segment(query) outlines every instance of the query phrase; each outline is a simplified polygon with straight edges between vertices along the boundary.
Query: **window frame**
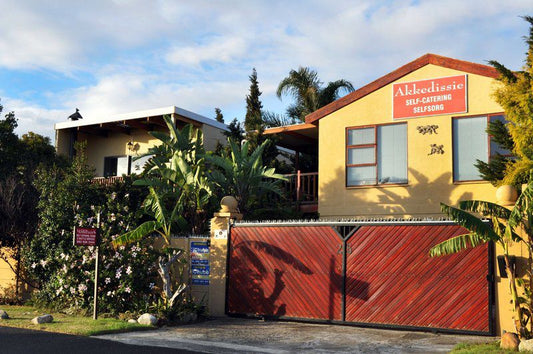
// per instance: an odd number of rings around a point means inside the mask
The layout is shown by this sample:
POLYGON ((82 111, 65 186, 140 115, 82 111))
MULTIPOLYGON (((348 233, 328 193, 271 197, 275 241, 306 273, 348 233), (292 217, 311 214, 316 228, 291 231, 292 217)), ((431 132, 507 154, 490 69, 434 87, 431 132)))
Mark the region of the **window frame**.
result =
MULTIPOLYGON (((462 116, 453 116, 451 122, 451 132, 452 162, 452 179, 454 184, 469 183, 478 182, 485 183, 490 183, 489 181, 485 181, 480 177, 479 179, 467 180, 456 180, 455 177, 456 173, 455 162, 455 154, 454 125, 454 121, 458 119, 465 119, 472 118, 481 117, 485 116, 487 120, 487 128, 492 116, 505 116, 505 112, 499 112, 497 113, 491 113, 477 114, 462 116)), ((492 136, 485 131, 484 133, 487 135, 487 151, 488 155, 487 158, 487 162, 489 162, 494 154, 491 150, 492 136)), ((512 154, 508 155, 503 155, 501 156, 512 157, 512 154)))
POLYGON ((132 159, 130 155, 113 155, 109 156, 104 156, 104 165, 103 169, 102 174, 105 178, 116 177, 118 177, 118 159, 121 158, 127 157, 128 158, 128 162, 127 175, 131 175, 131 171, 132 159), (108 159, 116 159, 117 163, 117 170, 115 174, 115 175, 106 176, 106 160, 108 159))
MULTIPOLYGON (((393 186, 404 186, 408 185, 408 173, 407 174, 407 181, 404 183, 378 183, 378 148, 379 144, 378 139, 378 127, 382 126, 399 125, 405 125, 407 131, 408 122, 403 121, 401 122, 396 122, 376 124, 356 126, 350 126, 345 128, 345 189, 368 188, 378 187, 379 188, 393 186), (353 185, 348 185, 348 169, 351 167, 368 167, 374 166, 375 170, 375 184, 353 185), (368 148, 373 146, 374 150, 374 163, 352 164, 348 163, 350 149, 364 148, 368 148), (374 132, 374 144, 358 144, 348 145, 349 139, 349 132, 352 130, 366 129, 364 128, 373 128, 374 132)), ((408 172, 408 149, 406 149, 406 171, 408 172)), ((408 146, 408 134, 406 134, 406 143, 408 146)))

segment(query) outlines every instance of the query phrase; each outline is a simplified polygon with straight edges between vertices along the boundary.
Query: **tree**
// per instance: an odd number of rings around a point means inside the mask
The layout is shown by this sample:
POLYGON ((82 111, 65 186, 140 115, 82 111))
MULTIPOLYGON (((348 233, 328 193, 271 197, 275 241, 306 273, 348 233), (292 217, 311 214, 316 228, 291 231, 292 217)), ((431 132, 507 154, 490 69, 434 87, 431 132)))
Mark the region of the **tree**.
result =
POLYGON ((177 130, 174 124, 169 116, 163 116, 169 130, 169 134, 158 132, 150 132, 151 135, 160 140, 161 144, 150 149, 146 155, 154 155, 145 166, 142 178, 134 182, 134 185, 147 186, 149 193, 143 204, 144 210, 152 219, 141 224, 135 229, 120 236, 113 241, 114 246, 124 245, 138 241, 152 234, 157 234, 161 236, 164 242, 163 249, 164 254, 158 258, 158 273, 163 283, 162 294, 168 308, 172 308, 176 300, 187 289, 187 284, 181 284, 174 290, 171 271, 171 267, 184 254, 184 250, 172 248, 171 239, 172 235, 178 232, 191 232, 196 235, 204 230, 207 219, 206 208, 211 200, 212 192, 205 171, 203 141, 201 131, 188 124, 181 131, 177 130))
MULTIPOLYGON (((529 299, 525 300, 519 295, 518 286, 519 282, 516 278, 509 259, 509 247, 514 242, 519 242, 525 244, 530 255, 533 254, 533 183, 530 183, 517 200, 511 210, 497 204, 485 201, 472 200, 460 202, 458 209, 441 203, 441 210, 457 223, 470 231, 469 233, 453 237, 434 246, 430 250, 430 256, 441 256, 459 252, 469 247, 475 247, 481 244, 492 241, 499 245, 503 249, 507 275, 509 280, 513 306, 516 316, 514 320, 516 329, 522 339, 530 336, 526 326, 533 310, 531 292, 531 283, 525 289, 529 299), (486 222, 472 213, 477 214, 490 219, 491 223, 486 222), (527 237, 520 237, 521 230, 527 237)), ((532 274, 532 265, 530 261, 528 274, 532 274)))
POLYGON ((215 116, 216 121, 221 122, 219 123, 224 123, 224 118, 220 108, 216 107, 218 108, 215 108, 215 110, 216 118, 215 116))
MULTIPOLYGON (((0 169, 0 180, 3 180, 16 171, 16 167, 20 162, 20 145, 18 137, 14 132, 18 125, 14 112, 10 112, 5 115, 5 119, 0 120, 0 154, 1 158, 0 169)), ((0 115, 2 112, 4 106, 0 105, 0 115)))
POLYGON ((269 143, 268 141, 263 142, 260 146, 253 151, 250 150, 250 143, 246 141, 241 146, 228 138, 228 143, 231 149, 231 157, 223 157, 212 155, 207 157, 207 160, 222 170, 212 170, 210 177, 213 182, 223 191, 228 195, 234 195, 238 202, 239 210, 246 215, 249 211, 256 200, 266 193, 274 193, 281 196, 281 190, 278 182, 285 179, 283 176, 276 173, 274 168, 268 168, 263 165, 262 158, 263 151, 269 143))
POLYGON ((533 49, 533 16, 523 16, 530 25, 529 34, 525 39, 528 46, 524 67, 521 71, 513 72, 495 60, 489 62, 500 74, 498 80, 500 85, 493 93, 494 98, 504 109, 507 121, 506 127, 508 135, 497 126, 492 125, 488 128, 495 130, 496 136, 500 137, 502 142, 510 147, 513 155, 513 159, 505 159, 499 158, 492 164, 478 164, 484 174, 489 180, 500 181, 505 184, 516 184, 527 183, 530 173, 533 168, 533 49))
POLYGON ((247 133, 255 131, 262 129, 262 104, 260 100, 261 91, 259 89, 256 69, 254 68, 252 73, 249 77, 251 83, 250 86, 249 93, 246 98, 246 107, 247 109, 245 117, 244 126, 247 133))
POLYGON ((288 76, 283 79, 278 86, 277 91, 277 95, 280 99, 285 94, 291 95, 296 102, 287 108, 287 115, 292 118, 301 121, 305 121, 305 116, 330 103, 336 100, 342 90, 349 92, 354 90, 353 86, 350 82, 343 79, 338 80, 328 83, 327 87, 322 87, 322 82, 319 80, 317 72, 307 67, 299 67, 299 70, 291 70, 288 76))
POLYGON ((230 124, 228 125, 229 131, 223 133, 225 136, 236 142, 240 144, 241 142, 244 138, 244 134, 245 132, 237 118, 234 118, 230 124))

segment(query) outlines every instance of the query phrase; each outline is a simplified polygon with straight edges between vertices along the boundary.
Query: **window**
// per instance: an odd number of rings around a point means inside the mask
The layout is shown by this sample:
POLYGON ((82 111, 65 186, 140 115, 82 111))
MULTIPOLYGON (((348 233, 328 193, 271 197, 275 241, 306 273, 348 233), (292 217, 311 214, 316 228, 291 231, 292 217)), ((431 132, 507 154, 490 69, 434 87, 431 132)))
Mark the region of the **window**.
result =
POLYGON ((452 123, 453 135, 453 173, 454 181, 471 181, 482 180, 478 170, 475 165, 477 160, 488 162, 489 158, 497 153, 508 156, 512 153, 504 149, 491 139, 486 132, 489 122, 497 120, 501 121, 505 121, 504 115, 500 114, 493 115, 487 115, 472 117, 462 117, 454 118, 452 123))
POLYGON ((348 128, 346 142, 347 146, 346 157, 346 186, 356 186, 386 184, 394 184, 407 183, 407 124, 403 123, 367 127, 353 128, 348 128))
POLYGON ((104 177, 118 176, 122 176, 124 174, 128 175, 130 172, 130 157, 126 156, 122 156, 116 157, 104 157, 104 177))

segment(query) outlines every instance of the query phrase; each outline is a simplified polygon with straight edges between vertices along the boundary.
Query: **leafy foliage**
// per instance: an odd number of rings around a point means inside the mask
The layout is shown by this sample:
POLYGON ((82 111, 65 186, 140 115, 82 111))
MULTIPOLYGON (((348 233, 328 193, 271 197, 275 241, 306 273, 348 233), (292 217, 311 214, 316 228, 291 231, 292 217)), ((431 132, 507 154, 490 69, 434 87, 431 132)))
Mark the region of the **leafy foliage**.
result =
POLYGON ((509 134, 505 134, 500 127, 492 125, 490 127, 503 144, 512 148, 513 159, 500 160, 492 166, 481 165, 487 178, 492 181, 500 181, 504 184, 518 184, 525 183, 529 180, 530 172, 533 168, 533 47, 533 17, 525 15, 524 19, 530 24, 529 35, 524 39, 528 45, 524 68, 520 71, 513 72, 497 61, 490 61, 491 65, 497 69, 500 74, 499 80, 500 86, 495 90, 493 95, 496 101, 504 108, 506 117, 509 122, 506 126, 509 134), (492 175, 487 175, 487 167, 492 167, 492 171, 492 175), (505 172, 501 174, 502 164, 505 164, 505 172))
POLYGON ((220 170, 213 170, 210 175, 213 182, 227 195, 231 195, 235 196, 239 204, 240 211, 245 215, 248 213, 260 197, 266 193, 273 193, 281 196, 281 190, 279 184, 279 180, 284 180, 284 177, 276 173, 274 168, 268 168, 263 165, 262 160, 263 151, 269 143, 268 141, 263 142, 256 150, 250 151, 250 142, 243 142, 242 147, 231 140, 227 140, 231 150, 231 157, 222 157, 213 155, 207 157, 209 162, 220 168, 220 170))
POLYGON ((83 312, 91 309, 93 298, 95 251, 93 247, 73 246, 73 226, 88 227, 97 227, 97 213, 101 215, 100 229, 101 233, 100 257, 99 310, 106 313, 115 314, 127 311, 139 311, 145 307, 146 303, 154 300, 153 292, 155 271, 154 260, 159 253, 152 247, 150 240, 145 240, 116 250, 111 247, 111 241, 124 231, 129 229, 141 221, 140 205, 145 194, 142 189, 133 187, 130 178, 109 188, 91 184, 92 172, 87 166, 83 151, 79 145, 77 153, 72 166, 65 170, 57 168, 39 170, 36 185, 41 195, 39 202, 39 225, 36 237, 26 246, 23 259, 27 274, 33 281, 38 290, 34 295, 34 303, 42 307, 59 309, 74 312, 83 312))
POLYGON ((277 91, 277 95, 280 99, 285 94, 292 96, 295 102, 287 108, 287 114, 290 118, 304 122, 305 116, 334 101, 339 97, 340 92, 344 91, 351 92, 354 90, 353 85, 348 81, 342 79, 330 82, 323 88, 322 83, 318 77, 317 72, 307 67, 299 67, 298 70, 291 70, 288 76, 283 79, 278 86, 277 91))

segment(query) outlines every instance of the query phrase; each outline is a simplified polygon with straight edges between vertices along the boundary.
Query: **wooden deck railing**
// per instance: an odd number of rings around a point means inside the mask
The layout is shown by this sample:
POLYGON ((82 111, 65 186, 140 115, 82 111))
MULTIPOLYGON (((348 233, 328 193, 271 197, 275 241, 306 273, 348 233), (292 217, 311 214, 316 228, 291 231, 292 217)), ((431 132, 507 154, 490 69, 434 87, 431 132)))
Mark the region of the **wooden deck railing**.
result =
POLYGON ((123 177, 121 176, 114 176, 112 177, 95 177, 92 179, 92 183, 105 186, 109 186, 111 185, 117 181, 123 181, 123 177))
POLYGON ((284 188, 289 192, 290 198, 294 201, 305 203, 314 203, 318 202, 318 172, 302 173, 299 170, 296 174, 292 174, 284 175, 289 181, 284 182, 284 188))
MULTIPOLYGON (((288 180, 283 183, 283 186, 287 193, 289 198, 293 201, 304 203, 314 203, 318 202, 318 172, 304 173, 299 171, 295 174, 288 174, 284 175, 288 180)), ((118 181, 122 181, 124 177, 118 176, 112 177, 97 177, 92 179, 92 182, 99 185, 109 186, 118 181)))

